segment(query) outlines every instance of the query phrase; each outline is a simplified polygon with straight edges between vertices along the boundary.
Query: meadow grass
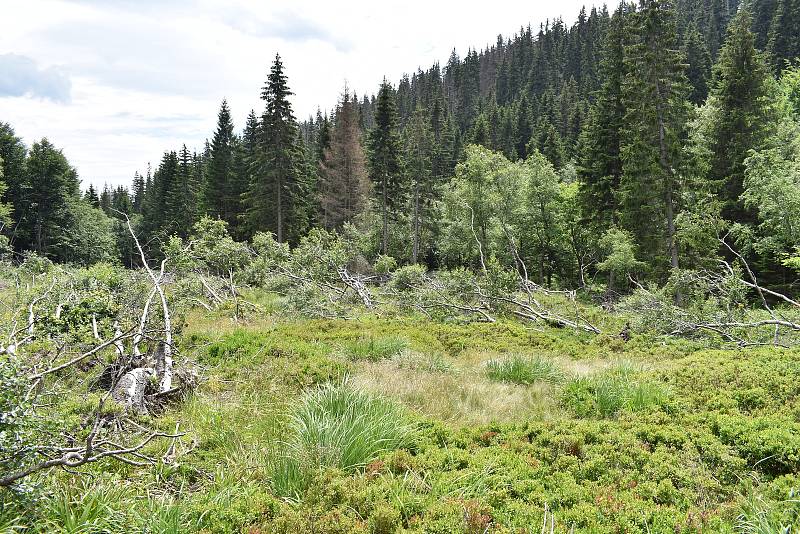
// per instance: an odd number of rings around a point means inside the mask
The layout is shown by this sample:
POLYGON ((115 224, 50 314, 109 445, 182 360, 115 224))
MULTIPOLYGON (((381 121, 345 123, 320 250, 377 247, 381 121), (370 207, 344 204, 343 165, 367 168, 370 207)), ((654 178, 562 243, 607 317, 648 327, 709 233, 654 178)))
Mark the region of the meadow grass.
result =
POLYGON ((500 360, 490 360, 486 365, 486 374, 492 380, 523 385, 528 385, 540 382, 555 384, 561 382, 564 376, 563 372, 552 360, 540 356, 528 357, 517 355, 500 360))
POLYGON ((577 376, 567 383, 562 394, 562 403, 580 417, 598 416, 603 417, 613 417, 623 410, 636 412, 652 407, 667 408, 671 397, 669 389, 664 385, 644 376, 640 368, 628 361, 620 360, 614 365, 605 370, 584 376, 577 376))
POLYGON ((360 338, 356 340, 345 343, 343 348, 346 355, 350 360, 359 360, 376 361, 393 358, 399 355, 408 346, 407 341, 401 338, 389 336, 385 337, 368 336, 360 338))
POLYGON ((362 362, 353 376, 353 382, 363 389, 387 396, 400 402, 423 416, 442 420, 452 425, 472 425, 489 423, 495 421, 523 421, 529 419, 551 419, 559 415, 562 411, 552 393, 548 384, 536 384, 526 387, 490 380, 479 366, 463 365, 446 360, 448 371, 408 365, 401 361, 390 360, 378 362, 362 362))
MULTIPOLYGON (((148 423, 170 432, 178 420, 187 435, 178 442, 178 462, 150 469, 106 463, 87 466, 83 484, 74 491, 75 475, 56 471, 42 481, 55 497, 29 505, 4 508, 0 493, 0 531, 53 532, 378 532, 413 531, 462 532, 491 525, 514 532, 542 522, 543 504, 550 503, 564 532, 613 532, 620 524, 632 532, 696 532, 770 533, 799 523, 797 508, 782 490, 800 484, 794 465, 793 424, 788 422, 775 447, 763 445, 775 423, 750 424, 756 414, 779 411, 787 421, 796 415, 798 353, 769 349, 746 351, 695 351, 679 360, 687 347, 597 337, 587 339, 561 329, 534 330, 506 320, 488 326, 427 322, 415 317, 358 318, 353 321, 246 316, 238 322, 191 315, 181 351, 202 366, 203 382, 191 396, 148 423), (754 470, 772 473, 760 459, 772 455, 784 459, 783 467, 735 500, 741 479, 754 470), (345 348, 356 345, 361 356, 351 357, 345 348), (557 371, 574 378, 558 381, 557 371)), ((167 443, 154 443, 145 453, 160 458, 167 443)))
POLYGON ((273 487, 278 494, 288 497, 299 497, 315 473, 321 468, 332 467, 351 472, 365 465, 382 453, 396 449, 413 447, 417 434, 415 426, 408 421, 401 408, 392 401, 356 388, 345 381, 338 384, 327 384, 305 394, 292 411, 288 427, 289 437, 282 452, 278 454, 270 469, 273 487))

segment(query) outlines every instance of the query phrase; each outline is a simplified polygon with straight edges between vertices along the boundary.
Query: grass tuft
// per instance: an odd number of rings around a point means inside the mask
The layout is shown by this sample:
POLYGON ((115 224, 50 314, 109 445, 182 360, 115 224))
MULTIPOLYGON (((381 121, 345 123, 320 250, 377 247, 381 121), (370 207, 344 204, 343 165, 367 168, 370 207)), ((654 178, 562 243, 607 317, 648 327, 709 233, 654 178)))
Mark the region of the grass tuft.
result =
POLYGON ((551 360, 540 356, 526 357, 516 355, 504 360, 492 360, 487 363, 486 370, 487 375, 491 380, 524 385, 528 385, 538 382, 542 382, 555 384, 561 382, 564 376, 560 368, 551 360))
POLYGON ((365 360, 373 362, 396 357, 407 347, 407 343, 405 339, 394 337, 376 337, 370 336, 346 343, 344 346, 344 350, 347 357, 352 360, 365 360))
POLYGON ((654 381, 641 377, 641 370, 629 362, 621 361, 613 367, 597 374, 572 379, 565 387, 562 397, 562 404, 580 417, 598 416, 603 417, 614 417, 622 410, 641 411, 651 407, 669 407, 670 393, 666 386, 654 381))
POLYGON ((744 497, 736 523, 736 532, 744 534, 791 534, 797 531, 792 527, 800 525, 800 501, 792 490, 788 500, 777 502, 767 500, 762 496, 751 492, 744 497))
POLYGON ((285 451, 275 457, 269 467, 274 491, 284 497, 299 498, 320 468, 333 467, 350 473, 362 467, 383 452, 411 447, 416 439, 416 426, 408 422, 401 408, 391 401, 355 388, 345 382, 341 384, 328 384, 306 394, 292 413, 289 425, 290 439, 285 445, 285 451))

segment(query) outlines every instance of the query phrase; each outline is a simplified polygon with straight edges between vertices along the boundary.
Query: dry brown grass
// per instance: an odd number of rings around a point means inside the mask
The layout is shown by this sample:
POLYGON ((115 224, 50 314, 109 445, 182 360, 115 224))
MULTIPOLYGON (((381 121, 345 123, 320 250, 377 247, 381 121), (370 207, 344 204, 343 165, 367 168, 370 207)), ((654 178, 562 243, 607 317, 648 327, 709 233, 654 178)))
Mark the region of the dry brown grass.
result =
MULTIPOLYGON (((467 350, 456 358, 444 357, 449 368, 443 372, 409 367, 403 363, 411 359, 425 360, 425 354, 417 353, 390 360, 360 363, 353 378, 354 383, 362 388, 391 397, 423 415, 441 420, 456 425, 468 425, 529 420, 544 420, 560 418, 565 414, 559 404, 559 390, 557 386, 542 383, 525 386, 495 382, 488 379, 485 372, 485 366, 488 361, 508 356, 491 351, 477 351, 467 350)), ((603 360, 592 361, 556 358, 557 365, 563 370, 566 376, 585 375, 604 369, 611 363, 603 360)))

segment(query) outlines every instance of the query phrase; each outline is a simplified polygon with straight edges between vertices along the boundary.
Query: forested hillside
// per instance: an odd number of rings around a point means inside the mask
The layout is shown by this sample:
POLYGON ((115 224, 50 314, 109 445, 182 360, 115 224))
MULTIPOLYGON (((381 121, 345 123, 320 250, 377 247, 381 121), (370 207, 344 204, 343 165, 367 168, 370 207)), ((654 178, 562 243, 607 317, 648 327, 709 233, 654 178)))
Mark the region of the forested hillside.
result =
POLYGON ((714 255, 715 234, 730 230, 738 246, 775 283, 788 283, 792 274, 781 264, 795 253, 794 211, 777 199, 793 199, 796 181, 797 71, 789 67, 799 52, 793 24, 799 8, 791 1, 726 2, 708 1, 657 2, 582 10, 571 28, 558 19, 534 29, 529 26, 483 50, 470 49, 462 60, 454 51, 448 61, 404 77, 395 85, 386 80, 374 96, 360 98, 346 87, 333 112, 298 123, 290 103, 291 88, 277 56, 261 94, 265 109, 251 112, 243 130, 237 131, 226 102, 219 109, 217 129, 204 147, 169 149, 155 166, 135 173, 130 188, 78 191, 79 178, 63 154, 47 139, 26 148, 14 135, 13 125, 3 125, 0 146, 6 187, 3 197, 10 210, 3 233, 15 251, 33 250, 59 261, 82 263, 119 258, 127 266, 137 263, 118 212, 129 214, 155 255, 173 233, 183 237, 203 214, 226 221, 236 239, 250 239, 257 231, 272 231, 279 240, 294 244, 313 227, 339 230, 351 223, 366 235, 366 257, 382 253, 405 263, 423 262, 429 266, 477 266, 477 247, 456 232, 466 213, 456 207, 466 200, 481 227, 480 246, 504 263, 512 258, 492 241, 494 219, 490 198, 443 198, 441 192, 473 187, 465 162, 470 143, 496 151, 509 161, 538 161, 535 180, 550 181, 549 188, 536 184, 520 209, 529 220, 537 200, 548 207, 538 239, 522 235, 532 224, 512 225, 524 258, 539 264, 540 276, 572 288, 608 254, 597 246, 603 237, 630 240, 642 265, 638 276, 663 283, 675 268, 697 268, 714 255))
POLYGON ((0 532, 491 533, 800 533, 800 71, 800 0, 642 0, 582 11, 570 27, 558 18, 447 60, 358 94, 345 84, 332 111, 300 120, 292 108, 292 86, 276 53, 260 93, 263 105, 238 126, 226 99, 220 103, 216 128, 203 147, 166 147, 160 161, 133 171, 131 187, 81 188, 80 176, 62 151, 46 137, 26 147, 9 123, 0 127, 0 532))

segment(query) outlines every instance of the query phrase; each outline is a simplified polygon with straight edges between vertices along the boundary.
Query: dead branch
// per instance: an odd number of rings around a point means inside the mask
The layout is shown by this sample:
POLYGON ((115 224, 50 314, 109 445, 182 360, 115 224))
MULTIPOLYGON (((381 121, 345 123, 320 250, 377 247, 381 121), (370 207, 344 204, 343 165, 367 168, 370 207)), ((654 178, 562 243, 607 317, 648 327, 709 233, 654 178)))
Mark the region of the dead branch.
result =
POLYGON ((132 329, 127 330, 129 331, 121 332, 110 339, 96 346, 92 349, 64 363, 41 372, 30 376, 30 380, 37 380, 42 378, 47 375, 57 372, 76 364, 99 352, 105 348, 114 344, 121 340, 130 336, 132 329))
POLYGON ((35 317, 34 308, 38 303, 46 298, 55 286, 57 279, 54 275, 51 284, 45 292, 31 301, 28 308, 28 321, 26 326, 27 332, 29 336, 33 336, 34 334, 35 317))
POLYGON ((76 468, 88 463, 93 463, 106 458, 112 458, 136 466, 142 466, 154 463, 149 457, 144 463, 131 460, 125 456, 130 455, 143 459, 143 455, 137 453, 156 438, 170 438, 175 439, 186 434, 178 433, 172 434, 160 432, 153 432, 137 444, 129 447, 118 446, 112 449, 104 449, 103 447, 111 442, 106 441, 93 443, 103 424, 103 419, 97 415, 92 429, 88 436, 82 449, 70 448, 60 449, 61 455, 57 458, 46 460, 16 472, 0 477, 0 487, 9 487, 19 480, 37 472, 57 467, 68 468, 76 468))
POLYGON ((363 303, 366 308, 371 309, 374 307, 369 291, 360 279, 351 275, 345 266, 341 266, 337 270, 339 277, 345 285, 355 291, 363 303))
MULTIPOLYGON (((162 370, 162 375, 160 383, 160 390, 163 391, 169 390, 172 386, 173 367, 172 350, 172 331, 168 304, 166 296, 160 283, 160 279, 153 272, 148 263, 145 255, 127 214, 117 211, 125 217, 125 218, 130 235, 132 236, 139 252, 143 265, 151 279, 161 299, 164 325, 164 334, 165 338, 163 347, 162 370)), ((162 263, 162 273, 164 264, 162 263)))

